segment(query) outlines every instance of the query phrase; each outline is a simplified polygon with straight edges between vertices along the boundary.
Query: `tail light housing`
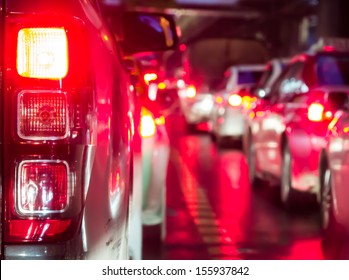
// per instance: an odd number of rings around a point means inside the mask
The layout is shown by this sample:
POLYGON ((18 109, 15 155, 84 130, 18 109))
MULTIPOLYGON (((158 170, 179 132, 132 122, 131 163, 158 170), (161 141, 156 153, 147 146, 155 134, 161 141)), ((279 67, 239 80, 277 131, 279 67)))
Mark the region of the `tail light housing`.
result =
POLYGON ((229 96, 228 101, 229 104, 234 107, 240 106, 242 104, 242 100, 243 101, 241 96, 237 94, 233 94, 229 96))
POLYGON ((23 139, 30 140, 52 140, 63 139, 68 136, 69 132, 68 106, 66 93, 59 91, 21 91, 18 96, 18 115, 17 119, 18 123, 17 130, 18 136, 23 139))
POLYGON ((53 161, 47 160, 45 161, 39 160, 33 161, 24 161, 20 163, 18 170, 16 189, 17 196, 16 197, 16 210, 20 215, 38 216, 50 213, 60 213, 65 212, 68 208, 71 195, 71 190, 68 180, 69 168, 67 163, 63 161, 53 161))
POLYGON ((87 118, 94 110, 94 103, 92 91, 93 84, 91 75, 89 47, 84 44, 88 39, 84 24, 81 20, 67 16, 37 14, 33 15, 16 14, 5 17, 5 48, 3 81, 4 85, 3 109, 4 137, 4 160, 7 164, 3 167, 5 175, 3 179, 5 207, 4 224, 4 242, 54 242, 72 239, 78 228, 81 218, 84 191, 82 187, 81 176, 84 166, 84 146, 92 143, 91 130, 93 118, 87 118))

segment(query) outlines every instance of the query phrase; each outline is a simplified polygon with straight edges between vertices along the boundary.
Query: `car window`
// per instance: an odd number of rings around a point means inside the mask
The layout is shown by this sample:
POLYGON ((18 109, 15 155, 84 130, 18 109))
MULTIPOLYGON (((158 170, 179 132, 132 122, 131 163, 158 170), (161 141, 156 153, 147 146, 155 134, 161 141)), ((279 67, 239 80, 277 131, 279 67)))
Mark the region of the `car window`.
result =
POLYGON ((256 84, 259 80, 261 77, 263 73, 263 71, 253 71, 249 70, 251 71, 239 71, 238 74, 237 83, 240 84, 256 84))
POLYGON ((279 100, 277 101, 283 103, 290 102, 296 94, 300 94, 304 93, 308 91, 308 88, 303 79, 303 75, 304 63, 299 61, 299 62, 294 63, 288 70, 285 76, 285 78, 282 82, 280 88, 279 100))
POLYGON ((322 54, 317 57, 317 68, 318 82, 320 86, 327 85, 349 85, 349 54, 344 55, 332 54, 322 54))
POLYGON ((291 68, 291 65, 288 65, 282 72, 279 76, 275 81, 271 87, 270 94, 264 98, 269 99, 271 104, 275 104, 278 100, 279 96, 279 92, 281 84, 284 80, 287 74, 289 69, 291 68))
POLYGON ((258 86, 263 88, 269 80, 271 77, 273 72, 273 68, 272 64, 268 64, 266 67, 266 69, 261 76, 258 82, 258 86))

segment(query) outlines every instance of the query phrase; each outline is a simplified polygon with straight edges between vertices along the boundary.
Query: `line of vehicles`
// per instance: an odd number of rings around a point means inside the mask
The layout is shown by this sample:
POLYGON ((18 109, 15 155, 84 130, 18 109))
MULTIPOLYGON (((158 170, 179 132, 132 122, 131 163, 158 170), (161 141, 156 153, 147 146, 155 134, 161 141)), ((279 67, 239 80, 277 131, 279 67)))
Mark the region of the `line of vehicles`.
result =
MULTIPOLYGON (((165 126, 166 109, 159 107, 156 96, 166 99, 166 87, 170 88, 170 82, 158 81, 157 72, 141 66, 139 53, 163 51, 175 48, 178 40, 173 17, 158 13, 124 13, 112 5, 113 1, 31 0, 0 0, 0 77, 1 81, 0 116, 0 195, 1 233, 0 237, 1 259, 141 259, 142 241, 142 226, 160 225, 160 239, 165 236, 166 173, 169 156, 169 141, 165 126)), ((249 178, 252 186, 258 186, 260 180, 272 178, 280 186, 280 199, 286 207, 297 207, 301 193, 314 195, 320 207, 323 232, 323 249, 326 257, 349 259, 349 189, 345 182, 349 169, 349 52, 340 49, 346 42, 325 39, 318 48, 290 59, 273 59, 266 65, 250 65, 232 66, 228 70, 222 87, 213 93, 206 87, 199 88, 180 79, 175 81, 179 104, 190 130, 206 121, 213 139, 219 145, 230 139, 241 142, 249 165, 249 178)), ((148 65, 156 64, 156 60, 150 59, 148 65)))
POLYGON ((322 245, 325 258, 349 259, 349 189, 347 181, 349 169, 349 53, 342 39, 324 38, 313 48, 307 52, 295 56, 291 59, 273 59, 265 65, 239 65, 231 67, 227 73, 223 89, 212 93, 209 98, 205 91, 206 108, 199 113, 195 109, 204 102, 198 91, 194 96, 187 95, 182 98, 182 102, 190 104, 192 109, 190 113, 196 116, 195 120, 188 112, 183 112, 188 126, 196 125, 207 120, 209 132, 219 146, 225 138, 241 141, 249 168, 249 178, 251 187, 258 187, 263 179, 279 187, 281 203, 288 209, 296 208, 302 203, 308 203, 304 196, 313 197, 319 206, 323 233, 322 245))

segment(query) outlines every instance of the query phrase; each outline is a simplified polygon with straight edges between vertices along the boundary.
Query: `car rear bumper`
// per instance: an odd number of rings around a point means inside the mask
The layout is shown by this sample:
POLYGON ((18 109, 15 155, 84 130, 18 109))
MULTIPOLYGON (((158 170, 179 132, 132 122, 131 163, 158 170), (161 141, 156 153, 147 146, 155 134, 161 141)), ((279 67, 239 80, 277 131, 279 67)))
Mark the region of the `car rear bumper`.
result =
POLYGON ((243 134, 245 129, 245 119, 243 114, 240 109, 230 108, 229 108, 225 110, 225 111, 216 121, 216 129, 215 133, 220 136, 223 137, 227 137, 238 138, 242 137, 243 134))
POLYGON ((192 124, 197 124, 205 122, 209 120, 212 112, 213 104, 212 98, 206 97, 205 98, 194 100, 189 100, 185 98, 180 101, 181 110, 185 118, 187 123, 192 124))
POLYGON ((292 176, 292 184, 294 188, 300 191, 313 193, 319 195, 320 191, 318 173, 318 169, 321 149, 326 145, 325 137, 308 133, 303 130, 296 130, 289 135, 289 142, 293 161, 292 176))
POLYGON ((48 244, 16 244, 4 245, 4 253, 3 258, 7 260, 51 260, 74 259, 82 259, 83 257, 82 242, 77 242, 78 238, 77 239, 65 242, 48 244))

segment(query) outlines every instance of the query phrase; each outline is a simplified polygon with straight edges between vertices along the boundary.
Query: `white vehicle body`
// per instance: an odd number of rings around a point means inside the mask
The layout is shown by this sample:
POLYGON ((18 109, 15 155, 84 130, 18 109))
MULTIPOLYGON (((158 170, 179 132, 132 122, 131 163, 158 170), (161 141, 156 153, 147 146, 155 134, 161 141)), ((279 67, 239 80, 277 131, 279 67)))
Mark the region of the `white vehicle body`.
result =
POLYGON ((245 128, 245 112, 249 105, 250 101, 250 97, 244 97, 242 91, 246 91, 247 94, 251 86, 255 85, 258 81, 258 79, 265 69, 265 65, 241 65, 239 66, 234 66, 229 68, 229 76, 226 84, 225 89, 215 94, 215 100, 210 119, 212 134, 218 139, 225 137, 237 139, 241 139, 245 128), (233 94, 235 99, 239 99, 236 101, 232 100, 232 104, 229 99, 233 94), (240 100, 238 96, 240 96, 240 100))
POLYGON ((191 90, 191 86, 183 88, 179 91, 179 95, 180 107, 183 114, 185 118, 187 124, 191 125, 195 125, 206 122, 208 121, 213 107, 213 98, 212 93, 208 90, 199 90, 196 94, 191 95, 187 92, 191 90))

